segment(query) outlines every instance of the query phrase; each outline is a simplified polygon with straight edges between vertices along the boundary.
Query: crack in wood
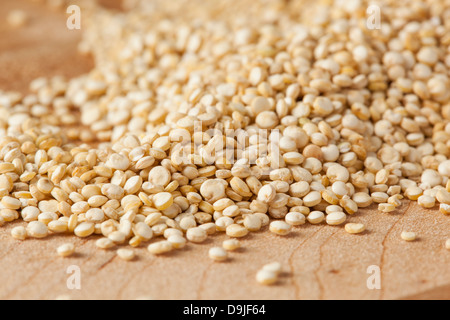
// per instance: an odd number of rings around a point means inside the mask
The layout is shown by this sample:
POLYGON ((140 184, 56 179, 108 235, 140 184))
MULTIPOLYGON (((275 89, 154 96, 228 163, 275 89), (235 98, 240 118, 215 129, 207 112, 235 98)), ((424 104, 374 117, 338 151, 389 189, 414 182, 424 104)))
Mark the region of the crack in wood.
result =
POLYGON ((118 290, 117 292, 118 294, 118 298, 115 300, 121 300, 122 298, 123 291, 127 288, 127 286, 131 284, 134 279, 138 276, 144 273, 144 272, 148 267, 152 266, 156 259, 154 259, 150 261, 150 263, 145 265, 139 272, 135 272, 128 280, 124 282, 124 286, 123 284, 118 290))
MULTIPOLYGON (((52 285, 51 287, 46 290, 42 292, 38 299, 45 299, 45 298, 47 295, 47 293, 52 291, 56 286, 57 285, 52 285)), ((86 245, 90 240, 88 239, 82 239, 80 244, 77 247, 78 250, 86 245)), ((93 256, 93 255, 86 260, 82 262, 84 263, 90 260, 93 256)))
POLYGON ((139 272, 135 273, 135 275, 120 288, 118 292, 119 292, 119 298, 122 294, 121 291, 122 291, 132 282, 130 281, 137 277, 137 275, 142 274, 144 274, 144 271, 148 268, 154 265, 154 264, 157 260, 158 259, 154 257, 153 259, 149 261, 149 263, 144 266, 139 272))
POLYGON ((300 286, 296 283, 294 273, 293 257, 296 252, 306 243, 310 240, 326 226, 322 226, 317 230, 308 238, 307 238, 300 243, 297 247, 293 249, 288 259, 288 263, 290 267, 292 278, 292 283, 294 287, 294 296, 296 300, 300 300, 300 286))
MULTIPOLYGON (((409 201, 408 205, 405 210, 401 214, 399 218, 394 222, 385 235, 381 244, 382 246, 382 251, 380 259, 380 270, 383 270, 383 267, 385 263, 386 246, 386 242, 388 237, 391 233, 395 227, 404 217, 407 213, 409 209, 412 202, 413 201, 409 201)), ((383 283, 384 283, 383 271, 382 273, 381 271, 380 278, 381 285, 380 292, 380 300, 384 300, 384 296, 385 292, 383 283)))
POLYGON ((318 274, 322 267, 323 252, 322 251, 323 248, 328 242, 339 230, 336 230, 336 231, 329 235, 321 245, 320 244, 319 251, 319 266, 314 272, 314 274, 317 280, 319 287, 319 300, 323 300, 324 294, 325 289, 321 279, 320 280, 319 274, 318 274))
POLYGON ((111 257, 98 268, 97 271, 98 272, 105 268, 108 265, 115 259, 116 255, 117 254, 113 254, 111 257))
POLYGON ((6 300, 11 299, 14 295, 24 284, 26 285, 40 272, 52 263, 52 261, 48 261, 48 262, 43 265, 43 266, 36 269, 24 282, 20 283, 12 288, 12 290, 3 298, 2 299, 6 300))
POLYGON ((209 263, 203 272, 200 280, 199 283, 196 294, 197 298, 197 300, 201 300, 201 293, 203 290, 203 284, 207 274, 210 268, 213 264, 212 262, 210 263, 209 263))

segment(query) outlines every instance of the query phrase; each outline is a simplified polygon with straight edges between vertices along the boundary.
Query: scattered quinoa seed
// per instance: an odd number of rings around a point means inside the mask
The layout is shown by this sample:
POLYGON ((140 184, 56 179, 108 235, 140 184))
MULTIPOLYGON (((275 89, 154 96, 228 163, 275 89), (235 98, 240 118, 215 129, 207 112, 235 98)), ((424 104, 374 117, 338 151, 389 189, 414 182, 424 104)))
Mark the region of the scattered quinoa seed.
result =
POLYGON ((96 245, 98 248, 106 250, 109 249, 113 248, 115 245, 113 241, 108 238, 101 238, 96 241, 96 245))
POLYGON ((291 225, 285 222, 281 221, 274 221, 270 223, 270 231, 278 235, 286 235, 290 232, 291 228, 291 225))
POLYGON ((401 234, 401 238, 406 241, 415 241, 416 239, 416 234, 413 232, 403 231, 401 234))
POLYGON ((345 231, 350 234, 358 234, 364 232, 366 228, 364 224, 360 223, 347 223, 345 226, 345 231))
POLYGON ((224 240, 222 245, 225 250, 230 251, 234 251, 240 248, 241 246, 241 244, 239 240, 235 239, 226 239, 228 240, 224 240))
POLYGON ((278 278, 276 273, 275 272, 262 269, 257 272, 256 277, 257 282, 263 285, 271 285, 277 282, 278 278))
POLYGON ((75 251, 75 246, 69 242, 58 247, 57 250, 58 255, 62 257, 68 257, 72 255, 75 251))
POLYGON ((173 248, 172 243, 166 240, 167 241, 161 241, 153 243, 148 246, 148 251, 153 254, 156 255, 167 253, 173 250, 173 248))
POLYGON ((225 261, 228 257, 227 251, 223 248, 219 247, 214 247, 209 250, 209 256, 212 260, 217 261, 225 261))
POLYGON ((282 266, 281 263, 277 262, 274 262, 267 264, 263 266, 262 270, 264 270, 272 272, 278 275, 280 274, 282 270, 282 266))
POLYGON ((15 227, 11 230, 11 234, 14 239, 19 240, 25 240, 27 237, 27 230, 22 226, 17 226, 19 227, 15 227))
POLYGON ((122 248, 117 250, 117 254, 121 259, 126 261, 130 261, 134 259, 135 255, 134 251, 130 249, 126 249, 122 248))

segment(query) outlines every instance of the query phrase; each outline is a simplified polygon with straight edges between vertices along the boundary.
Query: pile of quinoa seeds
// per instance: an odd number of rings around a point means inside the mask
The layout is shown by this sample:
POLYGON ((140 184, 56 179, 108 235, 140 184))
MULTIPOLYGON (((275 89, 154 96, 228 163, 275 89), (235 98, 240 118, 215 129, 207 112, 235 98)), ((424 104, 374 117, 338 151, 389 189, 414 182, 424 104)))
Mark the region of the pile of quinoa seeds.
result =
MULTIPOLYGON (((100 249, 108 249, 127 244, 118 251, 119 257, 130 261, 135 255, 133 247, 148 246, 149 254, 161 254, 181 249, 189 242, 202 243, 214 232, 222 232, 234 239, 208 251, 212 260, 222 261, 241 244, 236 239, 261 229, 283 236, 301 225, 327 223, 351 234, 363 233, 367 226, 349 222, 349 216, 358 214, 358 210, 375 203, 383 213, 394 212, 406 197, 426 208, 438 207, 442 214, 450 214, 450 1, 378 1, 381 15, 379 28, 367 28, 367 1, 313 1, 234 1, 162 1, 125 1, 125 12, 113 12, 90 5, 82 9, 84 37, 79 50, 93 55, 96 65, 90 73, 68 81, 61 78, 37 79, 30 84, 30 94, 0 93, 0 225, 21 218, 28 226, 12 228, 12 236, 17 239, 50 237, 57 233, 68 233, 78 237, 101 236, 95 242, 100 249)), ((277 272, 265 269, 258 275, 261 283, 272 283, 277 272)), ((58 248, 59 255, 68 256, 76 249, 70 244, 58 248)), ((404 239, 413 240, 412 230, 405 230, 404 239)))

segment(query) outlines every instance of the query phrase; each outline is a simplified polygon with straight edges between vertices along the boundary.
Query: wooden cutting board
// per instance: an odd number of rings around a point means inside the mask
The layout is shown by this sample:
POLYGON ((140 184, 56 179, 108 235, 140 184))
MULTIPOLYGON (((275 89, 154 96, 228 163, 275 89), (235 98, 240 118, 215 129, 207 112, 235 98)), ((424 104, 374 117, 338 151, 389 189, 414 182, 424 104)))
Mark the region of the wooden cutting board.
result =
MULTIPOLYGON (((444 246, 446 239, 450 237, 450 217, 440 214, 437 209, 426 210, 414 203, 406 202, 393 214, 381 214, 373 207, 361 211, 350 218, 351 222, 365 222, 368 230, 360 235, 349 235, 340 227, 306 225, 296 228, 287 238, 270 234, 267 230, 252 234, 242 240, 243 248, 231 254, 231 259, 224 263, 213 262, 207 257, 210 246, 220 245, 226 236, 217 234, 202 245, 190 244, 184 249, 158 258, 147 253, 145 246, 136 250, 138 256, 135 261, 125 262, 116 257, 115 251, 100 251, 94 245, 96 237, 85 239, 59 235, 42 240, 17 241, 11 238, 10 229, 24 223, 20 221, 5 225, 0 231, 0 299, 54 299, 62 296, 77 299, 135 299, 139 298, 168 299, 443 299, 450 299, 450 253, 444 246), (284 271, 278 284, 267 288, 255 282, 256 271, 265 264, 274 261, 281 261, 284 271), (69 259, 56 256, 56 248, 67 241, 76 244, 77 254, 69 259), (81 278, 81 289, 69 289, 66 282, 73 275, 66 273, 71 266, 79 267, 81 278), (367 272, 370 266, 380 267, 380 289, 369 289, 367 285, 376 274, 367 272), (410 244, 400 239, 403 230, 415 231, 420 239, 410 244)), ((18 90, 26 93, 29 81, 37 77, 59 75, 73 77, 87 72, 94 64, 89 58, 78 55, 76 46, 80 38, 80 32, 65 29, 66 17, 63 12, 52 10, 36 1, 20 0, 2 0, 0 6, 0 90, 18 90), (14 30, 4 22, 8 12, 16 8, 25 9, 32 18, 27 26, 14 30)))

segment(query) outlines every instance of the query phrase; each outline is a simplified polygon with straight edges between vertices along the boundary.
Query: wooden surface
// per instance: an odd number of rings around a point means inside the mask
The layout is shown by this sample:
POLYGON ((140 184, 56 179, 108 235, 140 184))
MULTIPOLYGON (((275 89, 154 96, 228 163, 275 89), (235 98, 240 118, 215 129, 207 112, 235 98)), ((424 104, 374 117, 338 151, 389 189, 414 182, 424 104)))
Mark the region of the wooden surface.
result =
MULTIPOLYGON (((62 296, 78 299, 133 299, 144 297, 159 299, 426 299, 450 299, 450 252, 444 248, 445 241, 450 235, 450 217, 440 214, 437 209, 427 210, 407 201, 393 214, 381 214, 373 207, 362 210, 348 221, 366 223, 368 231, 360 235, 349 235, 340 227, 306 225, 296 228, 287 238, 269 234, 267 230, 252 234, 242 240, 244 249, 231 254, 231 259, 224 263, 213 263, 207 256, 208 249, 224 240, 225 235, 216 235, 203 244, 189 244, 186 248, 163 257, 154 257, 147 252, 145 246, 136 250, 138 257, 134 262, 124 262, 117 258, 114 251, 101 251, 95 248, 95 237, 84 239, 60 235, 41 240, 15 241, 10 236, 11 228, 24 223, 19 221, 3 226, 0 232, 0 299, 53 299, 62 296), (259 286, 255 280, 255 273, 263 264, 277 260, 283 264, 284 272, 278 284, 270 287, 259 286), (367 268, 372 265, 381 267, 381 290, 369 290, 366 285, 368 277, 367 268), (66 283, 69 276, 66 271, 70 265, 79 266, 81 271, 81 290, 69 290, 66 283), (78 253, 69 259, 56 256, 56 248, 64 242, 74 242, 78 253), (415 231, 420 239, 410 244, 400 239, 400 235, 403 230, 415 231)), ((65 15, 26 0, 3 0, 0 7, 0 90, 19 90, 26 93, 29 80, 39 76, 63 75, 70 77, 86 72, 93 66, 89 58, 79 56, 75 48, 80 36, 78 31, 68 31, 65 27, 65 15), (14 31, 3 22, 8 10, 19 7, 26 9, 33 16, 30 25, 14 31)))

